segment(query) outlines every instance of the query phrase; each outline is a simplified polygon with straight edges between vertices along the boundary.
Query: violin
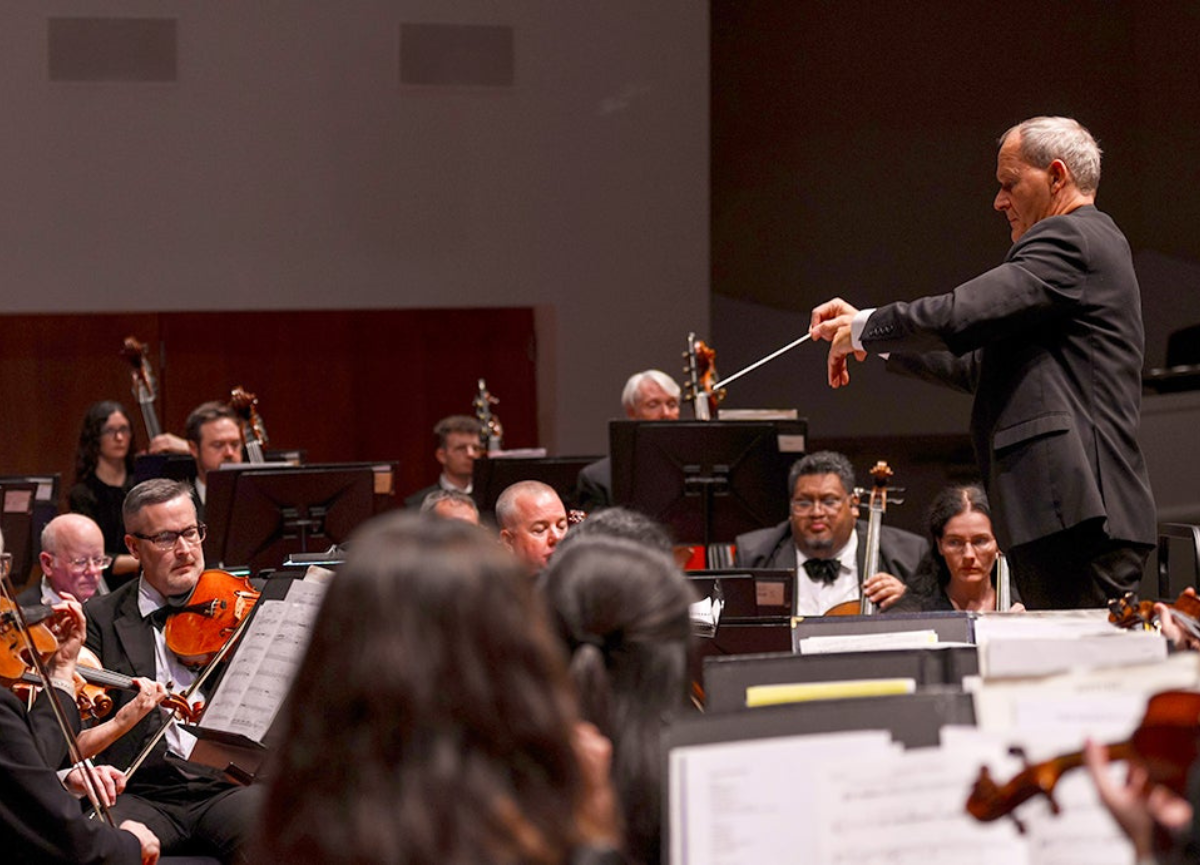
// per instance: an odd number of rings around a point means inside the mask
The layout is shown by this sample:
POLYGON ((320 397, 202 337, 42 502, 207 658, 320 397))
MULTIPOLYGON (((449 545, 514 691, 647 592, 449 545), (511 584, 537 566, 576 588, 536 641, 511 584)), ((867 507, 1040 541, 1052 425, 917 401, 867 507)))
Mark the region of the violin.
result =
POLYGON ((499 417, 494 414, 491 407, 499 403, 499 399, 493 396, 488 389, 484 378, 479 378, 477 394, 473 401, 476 418, 480 425, 480 443, 486 453, 491 453, 501 450, 503 446, 503 428, 499 417))
POLYGON ((154 406, 156 398, 156 384, 148 356, 148 347, 132 336, 128 336, 124 341, 122 355, 132 364, 132 392, 140 407, 149 441, 161 434, 162 430, 154 406))
MULTIPOLYGON (((1136 627, 1147 630, 1157 629, 1159 618, 1154 608, 1156 603, 1148 600, 1139 600, 1136 592, 1128 592, 1120 598, 1110 600, 1108 621, 1119 628, 1128 629, 1136 627)), ((1196 639, 1200 641, 1200 597, 1185 591, 1171 604, 1167 605, 1171 613, 1172 620, 1196 639)))
MULTIPOLYGON (((1180 796, 1185 796, 1188 770, 1196 759, 1200 740, 1200 693, 1185 691, 1165 691, 1150 697, 1143 720, 1128 740, 1105 746, 1109 758, 1115 760, 1135 760, 1145 766, 1150 782, 1165 786, 1180 796)), ((1004 784, 998 785, 991 777, 986 766, 982 767, 966 804, 966 810, 979 821, 991 821, 1012 813, 1021 804, 1039 795, 1046 797, 1054 814, 1060 813, 1060 808, 1054 797, 1054 788, 1062 774, 1083 764, 1083 752, 1077 751, 1037 764, 1026 764, 1024 769, 1004 784)), ((1019 831, 1024 832, 1024 825, 1013 815, 1019 831)))
POLYGON ((865 581, 880 570, 880 545, 882 530, 882 518, 887 506, 888 482, 894 473, 885 461, 878 461, 870 472, 874 480, 869 500, 868 530, 865 545, 864 565, 859 575, 859 599, 844 602, 835 606, 823 614, 827 616, 866 615, 875 615, 878 611, 877 607, 868 597, 864 588, 865 581))
POLYGON ((684 370, 687 377, 684 389, 684 399, 692 404, 694 416, 699 420, 711 420, 715 417, 718 405, 726 395, 724 388, 714 388, 717 377, 715 366, 716 351, 697 338, 694 333, 688 333, 688 349, 683 355, 688 362, 684 370))
MULTIPOLYGON (((103 668, 98 657, 85 647, 80 649, 74 681, 76 705, 83 720, 97 720, 107 716, 113 707, 113 699, 107 694, 108 689, 138 691, 138 685, 132 678, 103 668)), ((35 689, 41 686, 42 680, 33 669, 24 641, 14 624, 13 603, 6 598, 0 598, 0 618, 3 622, 3 642, 0 646, 0 680, 11 684, 12 689, 24 700, 30 699, 35 689)), ((58 642, 49 626, 41 619, 31 624, 29 630, 36 649, 43 658, 57 650, 58 642)), ((161 705, 178 709, 189 721, 198 717, 199 705, 192 705, 177 695, 168 695, 161 705)), ((39 613, 43 610, 49 613, 49 608, 40 606, 30 609, 39 613)))
POLYGON ((258 399, 254 394, 246 391, 240 385, 233 388, 231 392, 230 405, 241 419, 242 431, 249 462, 253 464, 261 464, 265 462, 264 448, 268 441, 264 423, 257 411, 258 399))
POLYGON ((163 633, 167 647, 188 667, 205 666, 220 652, 239 625, 248 615, 261 594, 250 582, 249 578, 214 569, 203 571, 185 605, 169 610, 163 633))

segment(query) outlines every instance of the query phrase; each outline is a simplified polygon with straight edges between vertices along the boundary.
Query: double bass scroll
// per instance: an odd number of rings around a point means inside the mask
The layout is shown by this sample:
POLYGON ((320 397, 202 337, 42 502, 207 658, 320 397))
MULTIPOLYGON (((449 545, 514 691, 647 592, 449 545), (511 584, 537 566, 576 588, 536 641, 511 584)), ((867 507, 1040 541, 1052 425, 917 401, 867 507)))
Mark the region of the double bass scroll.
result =
POLYGON ((258 400, 256 395, 247 391, 239 385, 231 390, 230 405, 241 419, 242 432, 249 462, 253 464, 262 464, 266 461, 264 449, 268 441, 264 423, 257 410, 258 400))

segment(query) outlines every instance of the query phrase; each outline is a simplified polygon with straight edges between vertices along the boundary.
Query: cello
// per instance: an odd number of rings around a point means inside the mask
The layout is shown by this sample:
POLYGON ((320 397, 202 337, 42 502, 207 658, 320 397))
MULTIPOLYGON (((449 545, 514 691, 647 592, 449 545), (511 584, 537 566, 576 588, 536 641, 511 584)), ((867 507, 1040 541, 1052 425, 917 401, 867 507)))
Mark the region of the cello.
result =
POLYGON ((717 407, 725 395, 724 389, 715 387, 716 374, 715 363, 716 352, 702 340, 696 338, 694 333, 688 333, 687 349, 683 355, 687 362, 685 373, 684 399, 692 404, 695 418, 702 421, 712 420, 716 415, 717 407))
POLYGON ((480 444, 486 453, 494 453, 503 449, 503 429, 500 419, 492 410, 492 406, 499 403, 499 399, 493 396, 488 389, 485 379, 481 377, 478 381, 478 390, 473 402, 476 417, 480 426, 480 444))
POLYGON ((132 392, 140 407, 147 434, 150 441, 161 434, 162 430, 154 406, 156 399, 156 381, 148 358, 148 347, 133 336, 125 337, 123 348, 121 354, 132 364, 132 392))
MULTIPOLYGON (((838 604, 823 614, 827 616, 874 615, 879 612, 876 604, 870 600, 865 591, 864 584, 869 577, 879 572, 880 566, 880 545, 882 529, 882 519, 887 507, 888 491, 888 482, 894 473, 885 461, 880 460, 870 471, 873 479, 873 484, 869 499, 868 514, 868 529, 865 544, 864 564, 859 574, 859 598, 838 604)), ((893 497, 893 502, 899 504, 902 500, 893 497)))

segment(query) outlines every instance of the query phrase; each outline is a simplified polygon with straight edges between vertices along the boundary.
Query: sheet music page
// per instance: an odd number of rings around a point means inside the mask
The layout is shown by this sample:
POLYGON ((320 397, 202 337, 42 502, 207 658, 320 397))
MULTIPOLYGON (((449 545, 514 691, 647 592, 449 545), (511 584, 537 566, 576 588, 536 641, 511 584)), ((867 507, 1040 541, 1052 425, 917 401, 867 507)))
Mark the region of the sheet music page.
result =
POLYGON ((938 635, 934 629, 922 630, 860 634, 853 634, 807 637, 797 641, 798 652, 803 655, 895 649, 926 648, 938 644, 938 635))
MULTIPOLYGON (((1029 865, 1129 865, 1135 858, 1133 846, 1101 803, 1086 769, 1081 768, 1062 775, 1055 788, 1055 799, 1062 810, 1056 816, 1045 797, 1037 797, 1019 806, 1015 813, 1025 826, 1025 835, 1019 836, 1027 852, 1029 865)), ((1026 745, 1029 762, 1040 762, 1078 749, 1081 744, 1080 736, 1064 730, 1056 732, 1027 730, 1024 734, 990 733, 967 727, 947 728, 942 731, 943 748, 963 749, 976 746, 985 755, 990 744, 993 755, 980 763, 973 763, 973 777, 985 762, 997 783, 1002 784, 1024 768, 1021 759, 1006 753, 1011 744, 1026 745), (1018 742, 1022 735, 1029 742, 1018 742)), ((1115 779, 1123 780, 1127 769, 1123 763, 1114 763, 1109 769, 1115 779)), ((996 823, 1016 827, 1011 819, 1003 818, 996 823)), ((997 825, 977 822, 981 826, 997 825)))
POLYGON ((327 587, 319 582, 297 581, 290 585, 286 599, 260 601, 253 620, 201 721, 201 726, 207 729, 243 735, 259 743, 266 734, 289 690, 308 643, 313 623, 327 587))
POLYGON ((1006 759, 997 743, 978 739, 961 741, 955 745, 895 752, 865 760, 856 758, 820 766, 820 830, 823 835, 824 856, 805 860, 843 865, 961 865, 968 862, 989 865, 1029 865, 1029 849, 1011 821, 979 822, 964 811, 968 796, 981 764, 1006 759))
POLYGON ((733 865, 798 861, 827 862, 810 847, 819 836, 819 801, 825 793, 817 782, 814 768, 825 761, 861 754, 880 758, 896 749, 888 732, 868 731, 776 738, 683 747, 671 750, 669 762, 671 865, 733 865))

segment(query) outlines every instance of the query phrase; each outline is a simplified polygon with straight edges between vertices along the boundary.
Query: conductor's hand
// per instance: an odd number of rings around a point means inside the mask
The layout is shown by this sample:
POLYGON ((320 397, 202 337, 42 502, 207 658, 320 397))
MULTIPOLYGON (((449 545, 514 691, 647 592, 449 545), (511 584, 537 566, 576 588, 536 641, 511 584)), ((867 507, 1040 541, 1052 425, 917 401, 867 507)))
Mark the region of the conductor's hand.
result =
POLYGON ((811 315, 810 332, 815 340, 825 340, 831 343, 828 358, 828 380, 831 387, 836 388, 847 385, 850 379, 847 358, 852 353, 859 362, 865 360, 866 352, 854 350, 851 338, 851 326, 858 309, 840 298, 834 298, 814 308, 811 315))
MULTIPOLYGON (((93 777, 96 782, 97 790, 100 799, 104 805, 110 807, 115 804, 117 796, 125 789, 126 783, 125 773, 110 765, 97 765, 92 768, 93 777)), ((76 767, 65 776, 64 783, 68 789, 79 795, 86 795, 88 788, 81 769, 76 767)))
POLYGON ((868 598, 882 610, 887 610, 903 597, 907 590, 907 586, 896 577, 881 571, 868 579, 864 582, 864 590, 868 598))
POLYGON ((160 854, 160 841, 143 823, 131 820, 121 822, 119 829, 132 833, 137 838, 141 846, 141 857, 142 865, 154 865, 158 862, 160 854))
MULTIPOLYGON (((1177 621, 1169 607, 1162 603, 1155 603, 1154 610, 1159 620, 1162 634, 1173 642, 1177 648, 1195 650, 1200 649, 1200 640, 1192 632, 1177 621)), ((1195 590, 1189 586, 1184 592, 1195 598, 1195 590)))

